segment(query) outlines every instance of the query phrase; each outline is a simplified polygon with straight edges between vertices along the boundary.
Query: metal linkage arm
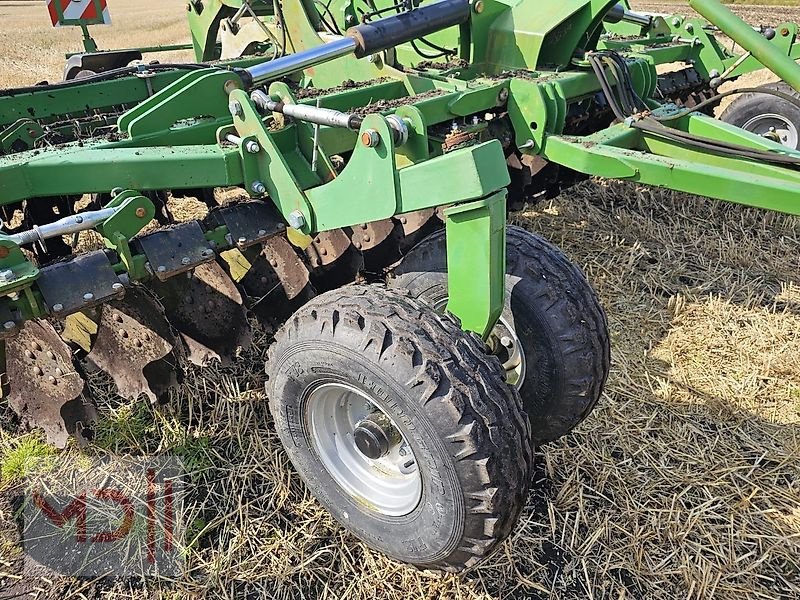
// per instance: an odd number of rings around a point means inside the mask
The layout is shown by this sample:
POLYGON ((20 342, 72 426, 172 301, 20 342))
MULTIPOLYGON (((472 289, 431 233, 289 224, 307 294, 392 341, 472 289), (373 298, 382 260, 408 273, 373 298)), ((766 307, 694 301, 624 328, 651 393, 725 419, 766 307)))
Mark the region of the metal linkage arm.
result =
MULTIPOLYGON (((589 136, 547 136, 543 155, 547 160, 582 173, 613 179, 627 180, 789 214, 800 215, 800 173, 794 168, 725 154, 721 151, 704 150, 700 145, 687 143, 676 136, 666 137, 637 129, 625 122, 589 136)), ((704 115, 689 115, 675 122, 670 130, 690 136, 697 140, 715 141, 721 144, 732 144, 779 157, 800 159, 800 153, 786 149, 778 144, 704 115)))
POLYGON ((689 0, 689 5, 743 48, 751 53, 762 64, 768 68, 797 90, 800 90, 800 67, 788 56, 772 43, 763 35, 755 30, 717 0, 689 0))

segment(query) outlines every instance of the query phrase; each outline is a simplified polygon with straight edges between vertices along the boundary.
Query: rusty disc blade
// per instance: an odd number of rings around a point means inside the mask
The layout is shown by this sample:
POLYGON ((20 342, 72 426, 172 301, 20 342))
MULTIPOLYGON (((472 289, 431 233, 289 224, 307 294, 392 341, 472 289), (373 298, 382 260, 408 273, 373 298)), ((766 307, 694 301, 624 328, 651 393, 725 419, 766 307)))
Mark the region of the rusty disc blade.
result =
POLYGON ((363 266, 363 258, 359 250, 355 248, 346 232, 342 228, 318 233, 305 251, 312 268, 311 277, 314 287, 319 291, 325 291, 337 288, 355 281, 363 266))
POLYGON ((275 237, 263 244, 259 254, 249 262, 249 267, 245 275, 241 278, 240 283, 247 296, 250 308, 258 319, 274 328, 278 327, 301 306, 317 294, 311 282, 309 270, 284 237, 275 237))
POLYGON ((74 435, 80 442, 85 442, 90 436, 91 427, 97 417, 95 408, 88 395, 82 375, 76 370, 70 349, 48 321, 27 321, 17 335, 6 341, 6 370, 9 382, 9 404, 27 426, 43 428, 49 442, 61 448, 65 446, 70 435, 74 435))
POLYGON ((400 260, 400 243, 404 235, 404 230, 400 223, 392 219, 383 220, 369 223, 363 223, 349 228, 353 246, 361 252, 364 262, 364 268, 366 272, 379 273, 392 264, 400 260))
POLYGON ((154 282, 154 290, 161 298, 170 324, 181 333, 188 349, 188 358, 194 364, 205 367, 211 360, 218 360, 224 365, 229 364, 240 349, 250 347, 251 333, 242 297, 235 283, 218 263, 210 262, 199 266, 188 276, 176 276, 164 282, 154 282))
POLYGON ((177 334, 172 328, 159 301, 143 288, 137 286, 126 291, 124 299, 103 305, 98 322, 98 330, 88 359, 111 376, 116 384, 120 395, 133 400, 145 393, 153 403, 163 397, 168 390, 179 383, 184 357, 183 346, 177 334))

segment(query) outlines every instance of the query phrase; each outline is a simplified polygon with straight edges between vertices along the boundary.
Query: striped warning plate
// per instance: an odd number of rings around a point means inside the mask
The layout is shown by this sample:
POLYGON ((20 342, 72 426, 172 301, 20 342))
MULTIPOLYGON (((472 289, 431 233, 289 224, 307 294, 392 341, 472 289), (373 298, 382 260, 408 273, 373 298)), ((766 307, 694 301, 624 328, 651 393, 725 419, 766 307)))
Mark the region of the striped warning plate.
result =
POLYGON ((78 24, 83 21, 86 24, 110 24, 111 21, 107 5, 107 0, 47 0, 48 9, 53 25, 56 26, 78 24))

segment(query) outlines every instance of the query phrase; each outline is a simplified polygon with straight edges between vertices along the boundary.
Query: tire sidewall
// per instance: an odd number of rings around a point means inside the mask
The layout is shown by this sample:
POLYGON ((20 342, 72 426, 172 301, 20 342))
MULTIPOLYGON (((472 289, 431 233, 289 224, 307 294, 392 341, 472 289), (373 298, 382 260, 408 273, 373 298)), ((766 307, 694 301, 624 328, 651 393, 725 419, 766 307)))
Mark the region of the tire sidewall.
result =
MULTIPOLYGON (((724 122, 742 128, 754 118, 769 114, 779 115, 787 119, 800 131, 800 107, 778 97, 766 94, 749 94, 741 99, 731 104, 721 117, 724 122)), ((798 136, 798 149, 800 149, 800 135, 798 136)), ((783 90, 775 85, 771 89, 783 90)))
MULTIPOLYGON (((546 320, 542 318, 530 301, 536 295, 536 290, 527 288, 525 279, 515 275, 506 274, 505 279, 505 294, 504 305, 501 317, 514 332, 519 340, 521 345, 526 367, 525 379, 519 389, 526 413, 534 417, 544 409, 543 399, 560 395, 559 383, 562 379, 559 365, 561 361, 560 349, 551 343, 555 336, 546 320)), ((434 306, 448 298, 448 289, 447 274, 442 272, 424 272, 403 282, 413 296, 424 298, 434 306)))
POLYGON ((269 398, 284 397, 282 407, 270 404, 278 433, 293 464, 303 479, 314 482, 315 495, 338 521, 368 543, 396 559, 417 564, 433 563, 451 554, 457 546, 464 532, 464 502, 463 493, 453 461, 431 422, 431 418, 404 386, 396 382, 405 374, 389 372, 367 361, 353 349, 334 343, 326 343, 324 348, 294 344, 291 349, 278 358, 270 385, 274 389, 269 398), (307 400, 311 392, 322 384, 333 382, 345 383, 365 393, 392 418, 412 448, 422 477, 422 497, 416 508, 404 517, 387 517, 358 502, 339 485, 328 472, 314 447, 306 418, 307 400), (340 373, 350 373, 348 377, 342 377, 340 373))

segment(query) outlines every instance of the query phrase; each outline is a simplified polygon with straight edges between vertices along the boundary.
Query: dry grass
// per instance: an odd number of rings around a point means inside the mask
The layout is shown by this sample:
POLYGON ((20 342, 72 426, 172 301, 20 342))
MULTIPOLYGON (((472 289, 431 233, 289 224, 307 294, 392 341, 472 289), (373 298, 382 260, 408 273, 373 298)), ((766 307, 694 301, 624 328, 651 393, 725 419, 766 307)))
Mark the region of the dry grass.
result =
MULTIPOLYGON (((106 378, 94 374, 89 383, 102 404, 106 423, 94 452, 175 452, 190 465, 192 532, 202 533, 188 555, 188 576, 177 584, 161 581, 94 584, 91 598, 193 597, 529 599, 800 599, 800 296, 797 249, 800 244, 800 219, 632 185, 588 181, 548 204, 516 216, 519 223, 550 238, 586 269, 608 312, 613 339, 613 367, 607 390, 595 413, 572 435, 539 451, 536 488, 513 538, 489 562, 462 576, 422 572, 395 563, 361 545, 336 525, 297 481, 274 433, 263 395, 262 363, 268 339, 264 334, 234 368, 190 372, 182 391, 163 410, 120 404, 106 378)), ((19 564, 9 510, 5 508, 0 570, 6 571, 4 591, 12 593, 19 564)), ((86 581, 27 581, 28 589, 39 588, 41 597, 79 598, 88 593, 86 581)), ((3 453, 19 442, 2 435, 3 453)), ((120 26, 125 15, 111 3, 120 26)))
MULTIPOLYGON (((0 0, 0 28, 3 34, 0 44, 0 88, 28 85, 44 80, 57 81, 62 79, 66 53, 82 51, 80 29, 72 27, 52 29, 44 2, 33 2, 0 0)), ((185 3, 177 0, 108 0, 112 21, 111 27, 99 26, 92 28, 92 34, 100 49, 114 49, 190 42, 188 26, 185 15, 185 3)), ((193 61, 193 53, 188 51, 145 56, 146 61, 157 59, 163 62, 174 60, 193 61)))

